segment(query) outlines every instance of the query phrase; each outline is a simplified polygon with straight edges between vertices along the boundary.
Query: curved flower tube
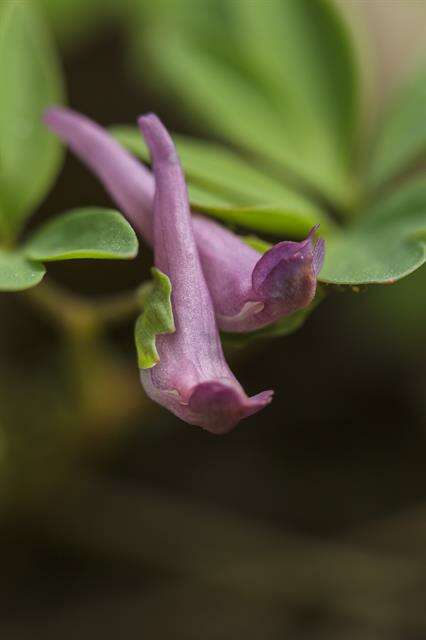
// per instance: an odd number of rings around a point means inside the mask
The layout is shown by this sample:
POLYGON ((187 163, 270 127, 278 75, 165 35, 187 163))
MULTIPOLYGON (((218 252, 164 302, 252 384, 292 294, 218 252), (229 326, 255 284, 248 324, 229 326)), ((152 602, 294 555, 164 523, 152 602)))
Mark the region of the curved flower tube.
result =
MULTIPOLYGON (((313 238, 314 228, 304 242, 281 242, 262 255, 233 233, 212 220, 198 214, 193 214, 194 234, 203 269, 213 302, 215 312, 220 329, 235 332, 253 331, 277 321, 284 316, 308 305, 315 295, 318 274, 321 268, 324 256, 324 240, 319 240, 315 246, 313 238)), ((148 243, 152 244, 152 205, 155 187, 152 174, 101 127, 86 117, 66 108, 52 107, 45 112, 44 120, 48 127, 66 142, 77 156, 99 177, 112 198, 127 217, 129 221, 148 243)))
POLYGON ((175 331, 171 333, 157 335, 156 340, 159 361, 150 368, 141 369, 142 384, 150 397, 190 424, 198 425, 213 433, 224 433, 230 430, 242 419, 260 410, 271 401, 273 391, 266 391, 249 399, 230 370, 224 358, 211 300, 195 243, 185 180, 173 142, 159 119, 152 113, 138 120, 151 154, 156 185, 154 201, 153 230, 154 257, 156 268, 169 277, 172 287, 171 300, 175 331))

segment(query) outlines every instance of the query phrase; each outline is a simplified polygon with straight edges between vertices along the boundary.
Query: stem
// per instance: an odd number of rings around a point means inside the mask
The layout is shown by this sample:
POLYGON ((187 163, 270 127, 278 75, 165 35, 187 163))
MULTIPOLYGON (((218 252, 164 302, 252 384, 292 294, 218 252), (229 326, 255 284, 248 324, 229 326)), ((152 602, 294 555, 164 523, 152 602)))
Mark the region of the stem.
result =
POLYGON ((139 293, 139 289, 111 296, 98 300, 91 300, 73 293, 46 279, 39 285, 26 291, 27 297, 59 327, 68 333, 75 334, 90 333, 101 331, 105 325, 114 324, 138 314, 141 302, 139 293))
POLYGON ((71 292, 46 279, 40 285, 26 291, 27 297, 57 328, 65 340, 65 355, 71 375, 71 382, 81 416, 81 424, 97 427, 101 425, 118 422, 140 408, 139 384, 130 367, 125 367, 105 342, 105 330, 107 326, 137 315, 140 310, 141 299, 138 290, 108 297, 94 301, 71 292))

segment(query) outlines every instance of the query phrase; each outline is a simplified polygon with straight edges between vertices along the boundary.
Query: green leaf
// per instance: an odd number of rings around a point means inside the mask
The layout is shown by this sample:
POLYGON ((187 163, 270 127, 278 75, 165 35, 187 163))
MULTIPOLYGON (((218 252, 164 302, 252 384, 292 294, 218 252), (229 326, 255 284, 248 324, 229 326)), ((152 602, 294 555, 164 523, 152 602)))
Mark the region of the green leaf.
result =
POLYGON ((159 362, 159 356, 156 347, 156 336, 160 334, 173 333, 175 329, 171 299, 172 286, 168 277, 158 269, 152 267, 151 271, 153 278, 152 286, 144 301, 144 310, 137 320, 135 328, 135 339, 138 358, 138 364, 141 369, 149 369, 159 362))
POLYGON ((62 157, 61 145, 55 137, 48 132, 41 119, 43 111, 49 104, 62 102, 62 83, 57 59, 47 30, 37 11, 34 2, 6 0, 0 3, 0 233, 6 237, 14 237, 25 220, 46 194, 56 176, 62 157))
MULTIPOLYGON (((191 183, 245 205, 258 203, 263 204, 273 202, 283 202, 297 203, 298 207, 310 211, 317 211, 318 207, 306 198, 286 186, 281 182, 271 177, 230 149, 218 143, 177 134, 172 135, 187 178, 191 183)), ((137 127, 123 126, 114 126, 111 131, 115 138, 129 150, 146 162, 150 162, 150 156, 146 145, 137 127)))
POLYGON ((192 183, 189 178, 186 178, 189 200, 193 209, 198 209, 201 211, 207 211, 211 208, 216 210, 227 209, 231 206, 229 197, 224 197, 192 183))
POLYGON ((333 153, 347 152, 343 157, 347 160, 358 129, 360 68, 349 27, 334 0, 268 0, 267 4, 263 0, 235 3, 238 21, 238 36, 251 65, 282 101, 283 115, 294 120, 298 127, 297 135, 310 140, 312 147, 318 141, 324 149, 329 138, 333 145, 333 153))
POLYGON ((390 284, 408 275, 423 265, 426 259, 426 179, 422 178, 404 185, 398 190, 384 197, 361 217, 344 233, 327 238, 325 262, 319 278, 322 282, 351 285, 380 283, 390 284))
POLYGON ((174 14, 172 27, 163 21, 158 30, 152 28, 148 38, 157 66, 188 105, 216 131, 230 141, 275 163, 289 170, 322 192, 337 203, 345 205, 352 201, 354 188, 350 176, 355 132, 358 125, 359 80, 357 63, 348 32, 339 15, 327 0, 251 0, 247 2, 216 2, 210 7, 198 8, 196 2, 186 1, 187 13, 180 19, 174 14))
MULTIPOLYGON (((254 166, 234 152, 219 144, 198 140, 184 136, 173 135, 184 168, 188 184, 190 203, 194 209, 211 215, 224 221, 242 225, 265 233, 304 235, 314 224, 321 223, 324 230, 331 227, 331 222, 322 210, 306 198, 263 173, 254 166)), ((122 126, 113 128, 112 133, 126 148, 145 161, 149 161, 149 153, 137 129, 122 126)))
POLYGON ((35 260, 50 261, 85 258, 100 259, 130 259, 137 255, 138 243, 135 233, 131 227, 119 212, 110 209, 94 208, 85 208, 70 211, 60 215, 43 225, 29 240, 24 248, 26 256, 35 260))
POLYGON ((369 169, 369 177, 370 185, 375 188, 385 183, 406 169, 426 153, 426 66, 423 66, 398 94, 385 115, 373 152, 372 159, 369 169))
POLYGON ((294 237, 301 237, 307 234, 314 225, 320 223, 322 232, 329 231, 331 226, 328 220, 324 220, 320 214, 310 214, 306 213, 302 216, 299 212, 279 205, 271 205, 246 207, 236 206, 220 207, 213 205, 202 204, 195 199, 190 201, 195 209, 227 222, 237 224, 253 230, 284 237, 288 235, 294 237))
POLYGON ((32 261, 23 256, 20 252, 0 250, 0 291, 18 291, 27 289, 36 285, 41 281, 46 271, 44 265, 38 262, 32 261))

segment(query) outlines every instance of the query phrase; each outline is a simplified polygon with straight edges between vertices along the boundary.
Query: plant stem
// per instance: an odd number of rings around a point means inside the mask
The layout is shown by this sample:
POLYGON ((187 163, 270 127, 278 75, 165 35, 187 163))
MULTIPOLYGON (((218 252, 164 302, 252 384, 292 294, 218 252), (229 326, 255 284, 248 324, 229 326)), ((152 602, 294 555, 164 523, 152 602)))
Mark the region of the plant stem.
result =
POLYGON ((50 281, 46 278, 41 284, 25 292, 28 298, 57 328, 64 340, 64 353, 71 376, 72 390, 78 401, 77 407, 79 411, 82 424, 96 427, 112 422, 120 422, 121 418, 128 417, 134 410, 139 408, 139 400, 137 376, 133 376, 133 372, 116 356, 105 340, 105 330, 108 326, 128 318, 136 317, 140 309, 141 299, 138 290, 123 293, 94 301, 69 291, 50 281))
POLYGON ((116 323, 138 314, 141 302, 138 290, 133 290, 96 300, 91 300, 73 293, 45 278, 39 285, 26 291, 27 297, 46 315, 59 327, 68 333, 77 334, 85 334, 100 331, 107 325, 116 323))

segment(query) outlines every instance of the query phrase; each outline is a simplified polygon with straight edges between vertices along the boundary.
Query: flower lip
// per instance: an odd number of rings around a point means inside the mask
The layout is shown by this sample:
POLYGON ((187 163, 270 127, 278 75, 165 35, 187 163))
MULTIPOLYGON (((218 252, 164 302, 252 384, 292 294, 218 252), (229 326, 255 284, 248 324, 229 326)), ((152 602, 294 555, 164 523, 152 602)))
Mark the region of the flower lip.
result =
POLYGON ((273 391, 264 391, 253 397, 249 398, 228 381, 224 380, 211 380, 198 384, 192 391, 188 403, 189 411, 198 417, 198 424, 215 434, 222 434, 229 431, 242 419, 250 416, 264 408, 272 401, 273 391))
POLYGON ((274 394, 273 390, 267 390, 249 398, 235 380, 220 378, 205 380, 184 391, 186 398, 183 399, 180 391, 175 388, 159 389, 155 382, 153 374, 154 370, 141 370, 141 379, 146 392, 151 399, 157 402, 189 424, 198 426, 215 435, 220 435, 228 433, 243 419, 251 416, 260 411, 271 403, 274 394))

